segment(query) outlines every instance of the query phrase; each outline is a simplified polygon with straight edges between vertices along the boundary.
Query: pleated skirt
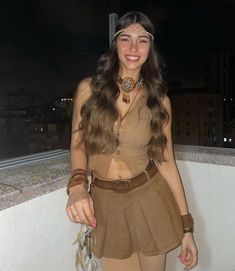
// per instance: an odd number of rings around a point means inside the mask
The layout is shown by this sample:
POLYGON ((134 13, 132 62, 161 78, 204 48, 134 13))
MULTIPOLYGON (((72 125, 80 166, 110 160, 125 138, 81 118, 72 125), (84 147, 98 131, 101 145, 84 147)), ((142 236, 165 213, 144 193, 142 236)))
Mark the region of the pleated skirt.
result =
POLYGON ((117 193, 110 190, 105 190, 94 186, 91 190, 91 195, 94 203, 95 215, 97 222, 97 227, 92 233, 92 252, 98 258, 104 257, 118 259, 124 259, 130 257, 132 253, 139 252, 149 256, 153 255, 164 254, 177 247, 181 242, 183 235, 183 231, 179 209, 171 191, 165 179, 157 172, 155 176, 148 182, 143 185, 124 194, 117 193))

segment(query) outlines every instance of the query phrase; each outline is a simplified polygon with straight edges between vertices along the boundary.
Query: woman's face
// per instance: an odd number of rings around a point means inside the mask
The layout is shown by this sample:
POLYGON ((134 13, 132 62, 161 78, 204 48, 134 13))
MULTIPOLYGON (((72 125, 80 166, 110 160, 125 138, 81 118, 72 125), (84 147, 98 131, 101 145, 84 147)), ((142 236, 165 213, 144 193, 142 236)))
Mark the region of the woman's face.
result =
POLYGON ((118 36, 116 41, 117 51, 120 67, 124 72, 128 70, 135 71, 139 71, 146 60, 148 56, 150 48, 150 38, 148 34, 144 32, 145 30, 140 24, 136 23, 130 25, 118 36))

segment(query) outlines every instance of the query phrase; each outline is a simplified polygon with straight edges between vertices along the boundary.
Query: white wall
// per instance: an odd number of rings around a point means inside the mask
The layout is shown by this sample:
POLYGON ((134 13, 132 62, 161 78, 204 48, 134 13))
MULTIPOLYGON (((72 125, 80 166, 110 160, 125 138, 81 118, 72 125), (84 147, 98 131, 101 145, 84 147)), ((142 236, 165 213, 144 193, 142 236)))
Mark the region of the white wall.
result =
MULTIPOLYGON (((74 263, 74 259, 76 247, 72 244, 80 227, 76 224, 70 223, 65 212, 65 206, 67 198, 64 188, 60 190, 47 194, 24 203, 4 210, 0 212, 0 271, 75 271, 74 263)), ((195 219, 195 238, 198 246, 199 254, 199 264, 193 271, 235 271, 235 171, 235 167, 230 167, 190 162, 177 161, 183 179, 190 209, 195 219)), ((182 271, 183 267, 179 262, 176 256, 180 253, 178 249, 168 254, 167 271, 182 271)))
POLYGON ((65 210, 66 196, 64 189, 47 194, 24 203, 4 210, 0 212, 0 271, 71 271, 75 270, 74 258, 76 247, 72 244, 76 237, 76 234, 79 228, 78 224, 69 223, 65 210))
MULTIPOLYGON (((177 161, 178 166, 183 180, 187 196, 189 207, 194 217, 195 223, 195 239, 198 247, 199 255, 199 261, 197 266, 192 270, 197 271, 235 271, 235 167, 231 167, 183 161, 177 161)), ((177 255, 179 255, 179 249, 169 253, 167 267, 167 271, 182 271, 182 264, 178 263, 177 255)))

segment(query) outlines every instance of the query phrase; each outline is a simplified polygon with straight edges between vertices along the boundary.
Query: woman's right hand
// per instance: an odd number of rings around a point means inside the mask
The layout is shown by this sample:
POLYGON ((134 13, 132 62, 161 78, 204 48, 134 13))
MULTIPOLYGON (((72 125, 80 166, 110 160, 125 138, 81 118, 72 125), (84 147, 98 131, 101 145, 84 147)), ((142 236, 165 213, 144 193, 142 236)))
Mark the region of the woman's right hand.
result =
POLYGON ((96 220, 94 214, 94 208, 92 199, 89 193, 84 187, 83 185, 77 185, 75 186, 70 188, 69 192, 69 196, 66 208, 67 213, 70 220, 75 223, 79 223, 88 225, 93 227, 94 229, 96 226, 96 220))

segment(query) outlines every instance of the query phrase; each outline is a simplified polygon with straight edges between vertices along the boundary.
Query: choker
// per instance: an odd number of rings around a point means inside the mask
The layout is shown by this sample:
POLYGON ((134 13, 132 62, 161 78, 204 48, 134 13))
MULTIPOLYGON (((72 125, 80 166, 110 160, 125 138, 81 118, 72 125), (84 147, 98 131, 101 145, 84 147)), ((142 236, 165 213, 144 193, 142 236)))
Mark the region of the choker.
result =
POLYGON ((139 88, 142 84, 143 83, 143 79, 141 75, 140 76, 136 83, 131 77, 126 77, 122 79, 119 75, 118 78, 117 82, 121 85, 121 89, 123 92, 123 102, 127 103, 128 105, 130 102, 130 97, 129 93, 135 88, 139 88))

